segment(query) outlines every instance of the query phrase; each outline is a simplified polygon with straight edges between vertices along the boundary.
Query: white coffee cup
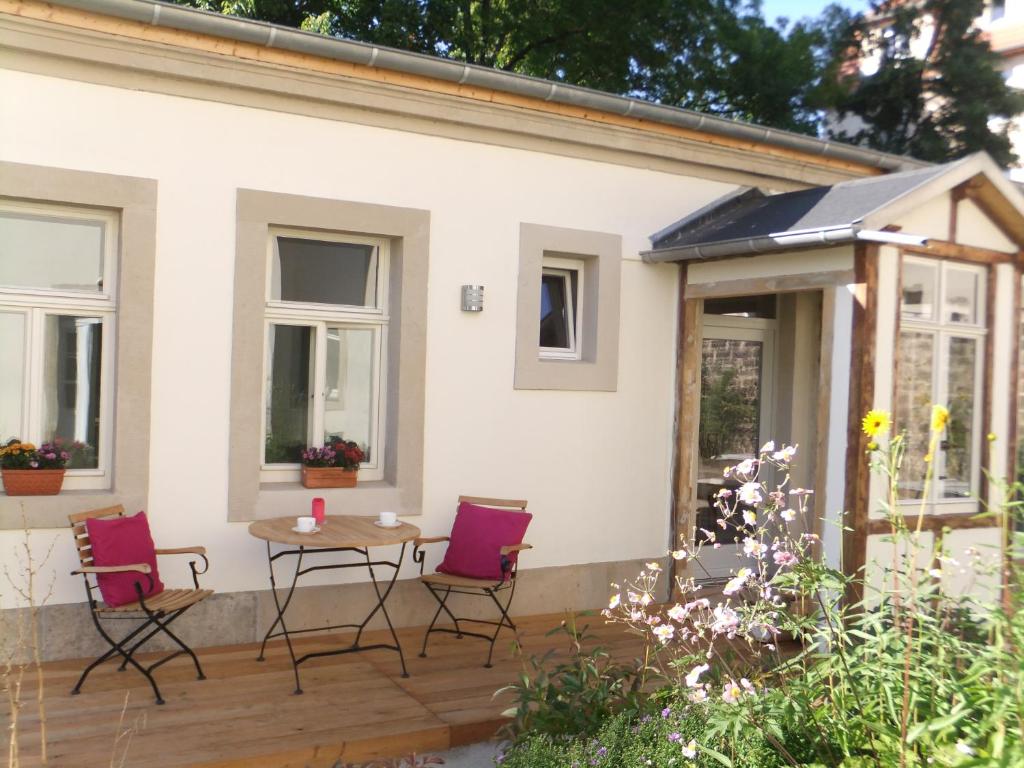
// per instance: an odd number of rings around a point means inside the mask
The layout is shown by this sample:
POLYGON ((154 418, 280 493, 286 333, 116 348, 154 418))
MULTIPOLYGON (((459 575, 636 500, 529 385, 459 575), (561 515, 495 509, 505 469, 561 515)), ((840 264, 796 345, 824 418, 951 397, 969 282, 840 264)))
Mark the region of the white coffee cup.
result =
POLYGON ((379 521, 381 525, 388 526, 395 526, 398 522, 398 517, 396 512, 386 511, 382 511, 379 515, 379 521))
POLYGON ((310 516, 300 516, 296 518, 297 528, 300 532, 308 533, 314 531, 316 527, 316 521, 314 517, 310 516))

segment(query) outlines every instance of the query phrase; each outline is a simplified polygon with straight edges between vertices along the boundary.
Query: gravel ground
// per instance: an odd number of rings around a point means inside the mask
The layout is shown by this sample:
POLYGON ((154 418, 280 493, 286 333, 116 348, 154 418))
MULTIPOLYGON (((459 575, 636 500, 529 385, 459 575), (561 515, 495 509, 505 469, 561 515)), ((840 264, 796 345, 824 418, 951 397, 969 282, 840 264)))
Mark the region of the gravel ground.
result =
POLYGON ((453 749, 439 754, 445 760, 444 768, 494 768, 494 758, 498 753, 498 748, 496 744, 487 742, 453 749))

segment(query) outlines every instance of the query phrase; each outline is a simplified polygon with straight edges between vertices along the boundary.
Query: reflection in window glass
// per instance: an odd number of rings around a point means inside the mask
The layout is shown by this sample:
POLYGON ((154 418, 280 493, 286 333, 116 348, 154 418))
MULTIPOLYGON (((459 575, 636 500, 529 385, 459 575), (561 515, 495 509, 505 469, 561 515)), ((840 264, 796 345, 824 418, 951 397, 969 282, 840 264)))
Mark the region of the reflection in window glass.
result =
POLYGON ((372 430, 375 333, 374 329, 355 329, 328 326, 326 330, 327 354, 326 387, 324 409, 324 443, 337 439, 343 439, 356 442, 366 453, 366 462, 372 462, 372 430))
POLYGON ((978 273, 955 269, 947 269, 945 278, 943 316, 947 322, 978 324, 977 310, 978 306, 978 273))
POLYGON ((48 315, 45 320, 45 342, 43 380, 43 436, 45 440, 62 444, 71 455, 70 468, 97 468, 100 434, 102 327, 101 318, 48 315))
POLYGON ((372 245, 314 240, 294 237, 277 236, 276 240, 276 252, 272 263, 271 300, 350 306, 376 306, 377 280, 377 248, 372 245))
POLYGON ((972 338, 953 337, 949 339, 948 388, 948 405, 950 416, 943 445, 944 461, 942 491, 944 498, 967 498, 971 492, 972 463, 975 440, 974 418, 975 408, 975 383, 978 341, 972 338))
POLYGON ((930 434, 930 410, 933 403, 933 375, 935 363, 935 337, 933 333, 904 331, 900 333, 898 345, 899 375, 896 388, 894 415, 896 432, 905 432, 905 452, 901 469, 898 493, 900 499, 920 499, 924 491, 930 434))
POLYGON ((541 312, 539 344, 542 348, 572 349, 572 324, 575 318, 571 314, 572 299, 569 272, 559 270, 544 273, 542 277, 540 314, 541 312))
POLYGON ((305 447, 309 428, 310 384, 312 377, 312 352, 313 329, 307 326, 272 325, 268 340, 268 370, 266 414, 265 463, 298 463, 305 447))
POLYGON ((0 348, 3 352, 0 367, 0 442, 5 442, 14 437, 22 438, 23 402, 23 393, 25 366, 25 315, 20 313, 0 312, 0 348))
POLYGON ((902 273, 902 284, 901 313, 906 317, 924 319, 933 319, 938 271, 935 265, 921 263, 904 259, 902 273))
POLYGON ((0 286, 97 293, 102 291, 104 235, 104 224, 99 221, 57 218, 6 211, 0 213, 0 286))
POLYGON ((760 341, 706 338, 702 342, 701 391, 698 439, 699 464, 698 469, 698 493, 701 501, 697 513, 696 544, 703 540, 701 529, 716 531, 718 544, 734 543, 741 534, 733 525, 722 530, 715 522, 721 515, 712 498, 723 487, 730 487, 731 481, 722 482, 723 469, 748 458, 756 458, 759 447, 763 359, 763 345, 760 341))

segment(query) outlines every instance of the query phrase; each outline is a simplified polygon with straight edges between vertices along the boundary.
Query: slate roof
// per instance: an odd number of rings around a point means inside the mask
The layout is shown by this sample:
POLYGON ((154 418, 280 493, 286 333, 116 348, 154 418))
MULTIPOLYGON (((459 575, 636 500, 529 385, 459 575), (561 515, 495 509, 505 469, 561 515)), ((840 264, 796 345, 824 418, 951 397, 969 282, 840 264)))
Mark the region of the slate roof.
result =
POLYGON ((949 164, 886 175, 859 179, 787 193, 768 195, 756 189, 748 188, 732 193, 652 236, 653 254, 660 250, 728 243, 732 241, 746 242, 752 239, 777 237, 789 234, 851 228, 863 222, 865 218, 949 171, 949 164))

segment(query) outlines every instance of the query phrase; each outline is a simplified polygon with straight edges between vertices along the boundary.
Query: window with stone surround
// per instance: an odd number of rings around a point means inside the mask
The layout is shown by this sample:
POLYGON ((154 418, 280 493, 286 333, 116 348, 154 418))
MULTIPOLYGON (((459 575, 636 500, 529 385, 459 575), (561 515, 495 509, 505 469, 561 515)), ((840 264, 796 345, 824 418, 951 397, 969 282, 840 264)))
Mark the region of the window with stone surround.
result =
POLYGON ((982 439, 983 364, 985 340, 985 304, 987 272, 983 266, 907 256, 902 261, 899 337, 897 341, 894 431, 905 433, 905 450, 898 492, 901 503, 942 505, 946 512, 975 510, 980 479, 982 439), (951 414, 946 428, 936 439, 931 429, 931 406, 944 405, 951 414), (925 482, 930 470, 932 480, 925 482))

